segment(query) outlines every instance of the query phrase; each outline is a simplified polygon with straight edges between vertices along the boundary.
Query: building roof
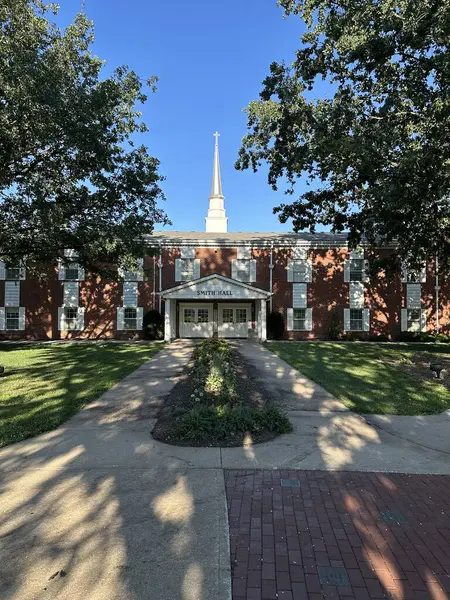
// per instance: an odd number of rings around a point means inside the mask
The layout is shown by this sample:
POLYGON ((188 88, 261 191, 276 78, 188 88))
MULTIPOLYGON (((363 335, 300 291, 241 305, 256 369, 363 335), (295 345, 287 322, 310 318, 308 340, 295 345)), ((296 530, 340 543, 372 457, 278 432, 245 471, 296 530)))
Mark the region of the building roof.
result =
POLYGON ((236 244, 243 245, 262 246, 266 247, 272 244, 279 246, 285 246, 300 245, 329 247, 338 246, 345 246, 347 241, 347 233, 336 234, 327 232, 322 232, 313 234, 309 233, 274 232, 235 232, 219 233, 188 231, 155 231, 148 239, 153 239, 159 244, 166 246, 176 243, 180 245, 197 245, 200 243, 206 246, 236 246, 236 244))

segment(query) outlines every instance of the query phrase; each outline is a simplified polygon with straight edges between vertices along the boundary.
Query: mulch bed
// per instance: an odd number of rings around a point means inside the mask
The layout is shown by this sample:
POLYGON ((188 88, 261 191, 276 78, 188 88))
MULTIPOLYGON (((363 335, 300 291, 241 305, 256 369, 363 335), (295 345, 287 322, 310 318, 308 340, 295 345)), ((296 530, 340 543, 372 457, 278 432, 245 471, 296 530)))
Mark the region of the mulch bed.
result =
MULTIPOLYGON (((232 437, 218 440, 212 439, 197 442, 178 439, 171 435, 171 430, 175 419, 194 408, 196 404, 191 397, 193 390, 192 372, 194 367, 194 360, 191 360, 172 391, 165 397, 157 417, 157 421, 152 433, 154 438, 165 443, 182 446, 215 447, 227 447, 242 446, 248 437, 247 432, 240 432, 232 437)), ((235 354, 234 361, 237 370, 236 375, 236 392, 243 405, 252 408, 260 408, 266 406, 270 399, 265 389, 258 379, 254 368, 250 365, 239 355, 235 354)), ((262 443, 276 438, 279 434, 266 430, 251 433, 251 443, 262 443)))

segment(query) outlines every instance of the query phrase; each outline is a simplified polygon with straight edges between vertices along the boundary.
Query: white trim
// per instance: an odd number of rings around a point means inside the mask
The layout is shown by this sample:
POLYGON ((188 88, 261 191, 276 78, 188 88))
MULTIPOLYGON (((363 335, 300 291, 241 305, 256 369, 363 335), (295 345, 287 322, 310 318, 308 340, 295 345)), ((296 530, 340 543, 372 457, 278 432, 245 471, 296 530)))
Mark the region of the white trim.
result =
MULTIPOLYGON (((213 274, 193 281, 183 283, 179 285, 157 292, 164 298, 177 298, 176 293, 187 288, 195 288, 200 284, 202 284, 212 280, 222 281, 227 283, 231 286, 248 290, 254 293, 254 296, 249 296, 248 299, 261 299, 261 297, 268 298, 272 295, 271 292, 254 287, 246 283, 217 274, 213 274)), ((197 295, 193 294, 192 299, 198 299, 197 295)), ((217 298, 218 301, 224 298, 217 298)))
POLYGON ((16 280, 5 280, 4 297, 4 303, 5 307, 20 307, 20 281, 16 280))
POLYGON ((292 308, 287 308, 286 319, 286 330, 288 331, 292 331, 294 330, 293 317, 293 313, 294 309, 292 308))
POLYGON ((0 307, 0 330, 5 330, 5 307, 0 307))
POLYGON ((124 330, 124 308, 122 307, 117 307, 117 323, 116 327, 117 331, 121 331, 124 330))
POLYGON ((180 248, 180 257, 183 259, 195 259, 196 257, 196 247, 183 246, 181 247, 180 248))
POLYGON ((83 307, 78 307, 77 316, 77 330, 79 331, 83 331, 85 327, 84 316, 85 318, 85 308, 83 307))
POLYGON ((300 309, 307 308, 307 283, 292 283, 293 291, 293 308, 298 308, 300 309))
POLYGON ((63 284, 63 307, 79 307, 79 285, 78 281, 65 281, 63 284))
POLYGON ((349 304, 350 308, 355 309, 359 309, 364 308, 364 284, 359 281, 349 282, 349 304))

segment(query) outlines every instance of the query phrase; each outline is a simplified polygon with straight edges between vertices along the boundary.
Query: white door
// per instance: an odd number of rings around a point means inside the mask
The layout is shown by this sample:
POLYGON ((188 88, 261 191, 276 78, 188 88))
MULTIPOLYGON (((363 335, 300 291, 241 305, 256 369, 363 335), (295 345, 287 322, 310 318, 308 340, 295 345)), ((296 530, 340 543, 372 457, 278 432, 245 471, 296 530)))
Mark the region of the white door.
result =
POLYGON ((180 304, 180 310, 179 314, 180 324, 180 336, 183 338, 208 338, 213 336, 213 304, 195 305, 180 304))
POLYGON ((249 330, 251 327, 251 306, 247 305, 219 304, 218 311, 218 337, 241 338, 247 338, 249 335, 249 330))

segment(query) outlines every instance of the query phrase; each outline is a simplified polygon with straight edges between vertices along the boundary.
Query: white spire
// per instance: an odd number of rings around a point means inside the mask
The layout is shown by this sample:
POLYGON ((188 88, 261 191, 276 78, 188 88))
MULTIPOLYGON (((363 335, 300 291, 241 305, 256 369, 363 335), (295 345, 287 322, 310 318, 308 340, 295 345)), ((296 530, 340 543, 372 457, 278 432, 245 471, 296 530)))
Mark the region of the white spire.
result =
POLYGON ((227 223, 228 219, 225 215, 224 202, 224 197, 222 191, 220 169, 218 137, 221 135, 217 132, 213 134, 215 138, 215 146, 214 155, 213 174, 211 192, 209 199, 209 207, 206 219, 206 231, 209 232, 222 233, 227 232, 227 223))

